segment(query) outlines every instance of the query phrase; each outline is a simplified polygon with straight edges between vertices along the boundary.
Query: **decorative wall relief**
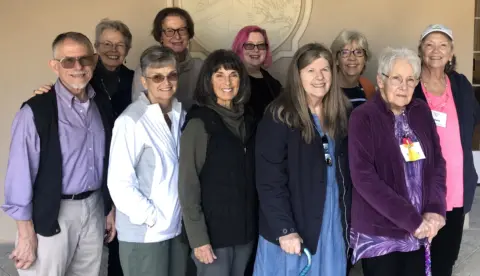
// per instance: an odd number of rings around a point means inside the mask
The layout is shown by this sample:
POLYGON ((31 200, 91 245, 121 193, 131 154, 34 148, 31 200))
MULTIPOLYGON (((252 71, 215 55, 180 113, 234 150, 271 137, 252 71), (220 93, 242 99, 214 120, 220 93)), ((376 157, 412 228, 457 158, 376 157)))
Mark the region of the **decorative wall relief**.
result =
POLYGON ((191 15, 195 23, 195 34, 194 41, 197 47, 191 52, 193 56, 204 58, 210 52, 218 48, 230 49, 234 38, 237 32, 243 27, 249 25, 257 25, 267 30, 273 54, 273 61, 283 57, 291 57, 299 46, 299 41, 303 34, 308 24, 312 7, 312 0, 167 0, 167 5, 180 7, 188 11, 191 15))

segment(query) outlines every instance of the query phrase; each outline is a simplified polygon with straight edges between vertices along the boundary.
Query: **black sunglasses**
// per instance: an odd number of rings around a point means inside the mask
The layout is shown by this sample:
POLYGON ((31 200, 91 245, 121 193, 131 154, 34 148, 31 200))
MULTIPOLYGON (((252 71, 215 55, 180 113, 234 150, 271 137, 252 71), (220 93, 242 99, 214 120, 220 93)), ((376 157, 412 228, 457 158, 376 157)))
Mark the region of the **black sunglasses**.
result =
POLYGON ((169 29, 163 29, 162 31, 165 35, 165 36, 169 37, 173 37, 177 32, 179 36, 188 36, 189 34, 188 28, 186 27, 182 27, 178 29, 167 28, 169 29))
POLYGON ((247 50, 254 50, 255 48, 255 47, 259 50, 266 50, 268 46, 268 44, 264 43, 257 44, 249 43, 244 43, 243 46, 244 49, 247 50))

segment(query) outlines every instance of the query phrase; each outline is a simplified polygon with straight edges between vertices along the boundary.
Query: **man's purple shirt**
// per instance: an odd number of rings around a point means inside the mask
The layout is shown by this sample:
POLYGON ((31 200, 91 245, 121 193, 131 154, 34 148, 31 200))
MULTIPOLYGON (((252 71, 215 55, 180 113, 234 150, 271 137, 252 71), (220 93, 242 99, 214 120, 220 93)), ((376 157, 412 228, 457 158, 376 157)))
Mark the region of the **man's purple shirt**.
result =
MULTIPOLYGON (((75 194, 100 189, 102 181, 103 163, 105 151, 105 136, 103 124, 97 106, 93 100, 95 92, 91 86, 87 86, 87 94, 89 99, 86 103, 82 103, 69 92, 58 80, 55 85, 58 110, 58 129, 61 148, 63 177, 62 178, 62 194, 75 194)), ((39 167, 40 153, 40 139, 35 126, 33 112, 29 106, 25 105, 17 112, 12 125, 12 135, 5 184, 5 204, 1 207, 9 216, 16 220, 30 220, 32 215, 32 207, 33 187, 39 167)))

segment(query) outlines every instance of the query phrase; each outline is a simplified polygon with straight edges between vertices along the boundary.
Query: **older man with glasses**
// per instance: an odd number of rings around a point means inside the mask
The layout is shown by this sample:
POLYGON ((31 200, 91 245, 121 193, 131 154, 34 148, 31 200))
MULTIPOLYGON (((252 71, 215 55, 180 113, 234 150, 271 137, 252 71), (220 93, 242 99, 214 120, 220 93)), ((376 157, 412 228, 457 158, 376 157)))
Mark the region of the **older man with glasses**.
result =
POLYGON ((106 185, 106 174, 113 119, 113 112, 108 98, 102 93, 96 93, 89 84, 98 58, 94 53, 92 44, 86 36, 80 33, 70 32, 58 35, 52 43, 53 57, 49 64, 59 78, 49 93, 35 96, 27 101, 16 115, 12 127, 12 139, 5 185, 5 203, 1 208, 16 221, 18 230, 16 246, 10 257, 14 261, 20 276, 25 275, 59 276, 68 275, 99 275, 102 249, 104 239, 111 240, 115 234, 111 202, 106 185), (109 222, 105 233, 105 221, 109 222))

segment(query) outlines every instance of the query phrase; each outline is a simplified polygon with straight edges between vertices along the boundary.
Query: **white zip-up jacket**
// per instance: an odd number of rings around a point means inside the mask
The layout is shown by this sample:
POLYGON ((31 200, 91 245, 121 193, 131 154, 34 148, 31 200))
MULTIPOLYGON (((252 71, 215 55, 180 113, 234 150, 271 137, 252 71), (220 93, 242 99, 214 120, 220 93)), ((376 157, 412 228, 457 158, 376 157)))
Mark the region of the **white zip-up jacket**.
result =
POLYGON ((139 98, 122 113, 115 122, 111 143, 108 176, 108 186, 111 196, 116 207, 116 226, 119 240, 127 242, 147 243, 164 241, 178 236, 181 232, 181 209, 178 197, 178 165, 181 128, 185 119, 185 111, 183 111, 181 103, 174 99, 171 112, 168 114, 172 122, 172 129, 168 127, 159 104, 151 104, 143 92, 139 98))

